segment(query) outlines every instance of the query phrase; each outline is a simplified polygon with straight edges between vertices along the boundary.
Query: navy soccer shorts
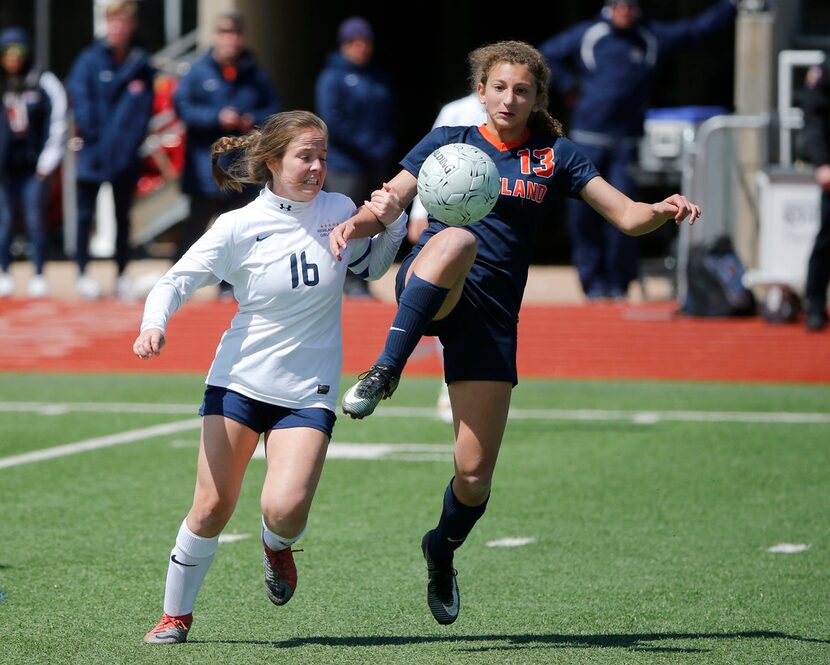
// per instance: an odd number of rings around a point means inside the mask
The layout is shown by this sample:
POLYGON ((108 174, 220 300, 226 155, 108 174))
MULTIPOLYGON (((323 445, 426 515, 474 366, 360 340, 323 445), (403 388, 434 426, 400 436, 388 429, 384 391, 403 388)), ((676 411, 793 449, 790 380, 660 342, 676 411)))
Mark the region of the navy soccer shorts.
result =
MULTIPOLYGON (((517 344, 517 329, 515 325, 506 328, 470 300, 465 289, 459 301, 448 316, 429 325, 425 333, 429 336, 438 336, 443 346, 445 382, 449 383, 462 380, 493 381, 510 381, 514 387, 518 382, 516 362, 517 344)), ((406 274, 416 254, 410 254, 402 263, 396 277, 396 298, 399 298, 404 287, 406 274)))
POLYGON ((312 428, 321 431, 331 438, 336 417, 333 411, 323 408, 311 408, 293 409, 259 401, 228 389, 209 385, 206 389, 203 402, 199 410, 199 415, 220 415, 240 423, 258 433, 263 433, 272 429, 286 429, 300 427, 312 428))

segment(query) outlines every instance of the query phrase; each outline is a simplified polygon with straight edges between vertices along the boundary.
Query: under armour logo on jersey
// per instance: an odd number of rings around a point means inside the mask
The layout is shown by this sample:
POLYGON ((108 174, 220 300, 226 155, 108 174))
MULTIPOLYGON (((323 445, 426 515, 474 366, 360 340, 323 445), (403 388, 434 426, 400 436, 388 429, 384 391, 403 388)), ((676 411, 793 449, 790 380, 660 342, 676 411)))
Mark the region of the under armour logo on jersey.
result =
POLYGON ((291 211, 292 206, 290 204, 288 205, 281 203, 280 202, 279 207, 282 211, 283 210, 291 211))

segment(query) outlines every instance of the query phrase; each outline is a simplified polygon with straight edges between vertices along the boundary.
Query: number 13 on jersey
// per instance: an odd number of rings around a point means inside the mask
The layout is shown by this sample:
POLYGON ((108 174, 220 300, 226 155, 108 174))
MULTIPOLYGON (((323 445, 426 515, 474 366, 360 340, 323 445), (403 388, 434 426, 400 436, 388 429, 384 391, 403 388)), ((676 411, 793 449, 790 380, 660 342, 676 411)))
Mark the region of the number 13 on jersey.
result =
MULTIPOLYGON (((532 173, 539 177, 550 177, 553 173, 555 166, 553 148, 546 148, 533 150, 533 157, 539 160, 540 165, 532 168, 532 173)), ((520 168, 523 175, 531 175, 531 151, 528 149, 521 149, 517 154, 520 158, 520 168)))

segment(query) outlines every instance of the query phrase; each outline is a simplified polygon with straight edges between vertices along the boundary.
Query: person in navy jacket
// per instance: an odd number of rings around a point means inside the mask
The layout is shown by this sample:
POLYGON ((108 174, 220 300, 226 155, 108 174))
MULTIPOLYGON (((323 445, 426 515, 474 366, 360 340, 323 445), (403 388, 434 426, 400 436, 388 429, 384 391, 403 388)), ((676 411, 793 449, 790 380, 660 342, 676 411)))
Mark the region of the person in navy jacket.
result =
POLYGON ((212 176, 211 165, 211 145, 222 136, 238 136, 244 134, 273 114, 281 110, 281 101, 266 73, 257 64, 252 53, 245 47, 244 20, 240 13, 229 11, 219 15, 215 23, 211 48, 197 60, 182 78, 173 99, 177 112, 187 127, 185 160, 181 190, 190 196, 190 216, 183 224, 177 243, 176 260, 205 232, 211 220, 220 214, 244 205, 258 194, 249 188, 230 194, 220 190, 212 176))
MULTIPOLYGON (((324 67, 317 79, 315 89, 315 105, 317 114, 325 121, 329 129, 328 174, 325 190, 345 194, 358 203, 368 199, 375 185, 389 176, 396 139, 396 125, 392 89, 385 73, 371 63, 374 46, 374 34, 370 25, 363 17, 353 16, 342 21, 338 28, 339 50, 330 54, 324 67)), ((367 297, 371 296, 364 280, 348 277, 345 290, 346 296, 367 297)))
POLYGON ((827 308, 827 295, 830 282, 830 53, 826 53, 824 64, 811 67, 807 73, 803 89, 799 94, 799 100, 804 112, 804 128, 802 136, 802 150, 804 158, 815 166, 815 179, 821 190, 819 228, 810 253, 805 287, 806 307, 805 325, 808 331, 817 332, 825 329, 828 323, 827 308))
MULTIPOLYGON (((638 140, 643 133, 644 121, 656 75, 656 68, 666 56, 697 44, 732 24, 737 0, 719 0, 697 17, 671 22, 646 20, 641 17, 638 0, 606 0, 602 13, 594 19, 580 23, 550 38, 539 47, 552 71, 552 83, 572 106, 570 136, 613 185, 630 196, 636 195, 636 185, 628 168, 636 159, 638 140)), ((638 277, 637 239, 626 236, 607 224, 580 200, 568 203, 573 259, 587 298, 624 298, 631 281, 638 277)))
POLYGON ((78 292, 84 298, 97 298, 100 294, 100 286, 86 273, 90 233, 99 187, 107 181, 112 185, 117 227, 116 244, 116 259, 118 278, 116 293, 126 297, 129 286, 124 274, 129 258, 129 214, 141 166, 139 149, 145 137, 152 112, 154 71, 150 63, 148 52, 133 40, 137 25, 137 5, 131 1, 115 1, 105 7, 106 35, 82 51, 75 61, 68 76, 67 86, 78 134, 83 142, 77 160, 77 197, 78 215, 76 257, 79 271, 78 292))
POLYGON ((47 247, 45 205, 51 177, 60 165, 65 150, 67 101, 65 90, 57 77, 52 72, 40 70, 31 59, 31 44, 27 32, 19 27, 9 27, 0 33, 0 148, 0 269, 0 297, 12 295, 16 289, 9 271, 11 260, 10 246, 13 237, 15 209, 21 208, 29 240, 34 273, 28 284, 28 296, 45 297, 49 291, 43 272, 47 247))

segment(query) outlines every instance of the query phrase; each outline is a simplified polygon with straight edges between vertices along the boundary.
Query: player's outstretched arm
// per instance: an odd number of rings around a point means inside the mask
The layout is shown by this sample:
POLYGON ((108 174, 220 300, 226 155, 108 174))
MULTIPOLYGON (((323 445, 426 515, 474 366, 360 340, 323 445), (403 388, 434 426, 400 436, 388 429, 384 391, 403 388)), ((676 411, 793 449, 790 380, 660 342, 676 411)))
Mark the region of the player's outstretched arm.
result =
POLYGON ((382 188, 373 192, 369 201, 364 201, 364 205, 373 212, 380 222, 386 226, 398 219, 403 211, 403 207, 397 192, 390 183, 383 183, 382 188))
POLYGON ((140 333, 133 345, 133 351, 136 356, 144 360, 148 360, 154 356, 159 356, 161 350, 165 343, 165 339, 164 332, 157 328, 148 328, 140 333))
POLYGON ((339 262, 342 258, 341 252, 347 247, 349 240, 374 236, 384 230, 385 226, 371 210, 364 205, 358 209, 352 217, 333 228, 328 237, 330 250, 339 262))
POLYGON ((582 198, 603 217, 623 232, 633 236, 645 234, 658 228, 672 218, 677 225, 687 218, 691 225, 698 219, 701 213, 700 207, 688 200, 685 196, 674 194, 659 202, 651 204, 634 201, 611 185, 601 177, 594 177, 581 191, 582 198))
POLYGON ((348 245, 348 240, 372 236, 384 230, 385 226, 399 218, 404 207, 414 198, 416 186, 416 177, 403 170, 388 183, 384 183, 381 189, 372 193, 371 200, 366 202, 353 216, 334 228, 329 236, 329 246, 337 260, 341 260, 341 252, 348 245))

